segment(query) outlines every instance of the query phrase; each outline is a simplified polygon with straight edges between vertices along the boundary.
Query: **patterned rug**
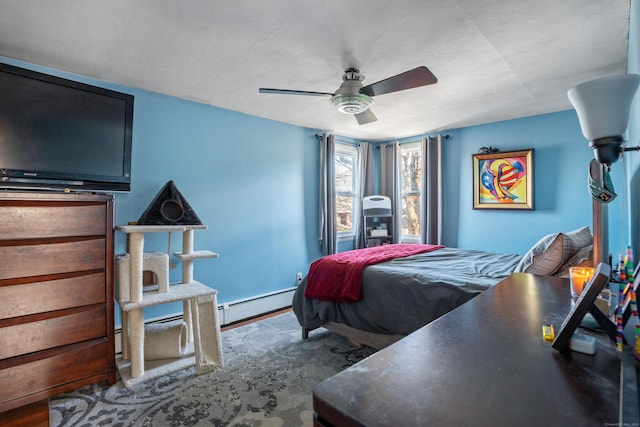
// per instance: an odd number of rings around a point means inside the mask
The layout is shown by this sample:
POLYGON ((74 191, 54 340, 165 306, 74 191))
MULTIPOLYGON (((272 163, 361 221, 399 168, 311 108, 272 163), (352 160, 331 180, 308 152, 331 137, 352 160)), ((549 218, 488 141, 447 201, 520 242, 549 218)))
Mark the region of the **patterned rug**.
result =
POLYGON ((241 426, 245 427, 274 426, 312 426, 312 390, 315 385, 376 352, 369 347, 355 348, 344 339, 321 328, 312 332, 308 340, 301 340, 301 331, 294 314, 289 312, 223 332, 222 336, 225 367, 220 370, 197 376, 194 367, 127 389, 120 380, 112 386, 92 385, 50 399, 50 414, 51 426, 111 426, 115 427, 142 426, 241 426))

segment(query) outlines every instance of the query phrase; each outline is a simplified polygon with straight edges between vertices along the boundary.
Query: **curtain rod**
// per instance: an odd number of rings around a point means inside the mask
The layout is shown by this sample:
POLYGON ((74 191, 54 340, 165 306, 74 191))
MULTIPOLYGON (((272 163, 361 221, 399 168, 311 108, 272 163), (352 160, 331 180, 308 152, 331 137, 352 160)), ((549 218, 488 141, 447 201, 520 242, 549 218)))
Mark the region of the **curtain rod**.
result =
MULTIPOLYGON (((376 148, 378 148, 379 149, 381 145, 383 145, 387 146, 392 144, 393 143, 386 142, 378 144, 376 148)), ((440 135, 442 136, 440 137, 444 140, 451 138, 449 134, 440 135)), ((403 143, 419 142, 419 140, 414 140, 416 141, 407 141, 403 143)), ((437 137, 428 136, 430 137, 425 137, 428 138, 430 140, 434 139, 437 137)))
MULTIPOLYGON (((355 146, 360 146, 361 142, 362 141, 353 142, 355 141, 349 141, 344 139, 343 140, 341 136, 333 135, 336 141, 342 144, 350 145, 355 146)), ((315 134, 316 140, 321 141, 324 135, 320 134, 315 134)))
MULTIPOLYGON (((444 139, 449 139, 450 135, 449 134, 445 134, 441 136, 444 139)), ((315 137, 318 139, 320 139, 324 136, 321 134, 315 134, 315 137)), ((435 138, 430 136, 429 136, 428 138, 435 138)))

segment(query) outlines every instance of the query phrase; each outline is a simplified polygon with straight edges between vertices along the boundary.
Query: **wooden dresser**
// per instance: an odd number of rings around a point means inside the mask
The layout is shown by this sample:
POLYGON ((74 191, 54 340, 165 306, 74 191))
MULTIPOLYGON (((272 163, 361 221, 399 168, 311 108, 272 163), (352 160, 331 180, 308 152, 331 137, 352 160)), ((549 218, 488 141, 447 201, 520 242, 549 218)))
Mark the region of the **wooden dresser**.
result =
POLYGON ((113 195, 20 192, 0 192, 0 417, 5 425, 38 424, 49 425, 48 397, 101 381, 115 383, 113 271, 114 260, 113 239, 113 195))

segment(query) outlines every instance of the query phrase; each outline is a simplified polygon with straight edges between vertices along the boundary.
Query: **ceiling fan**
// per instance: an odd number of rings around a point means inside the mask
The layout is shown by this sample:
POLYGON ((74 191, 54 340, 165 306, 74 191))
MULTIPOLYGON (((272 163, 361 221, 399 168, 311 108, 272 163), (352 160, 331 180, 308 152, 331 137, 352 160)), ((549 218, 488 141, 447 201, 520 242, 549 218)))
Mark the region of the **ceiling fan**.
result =
POLYGON ((373 96, 380 95, 433 84, 437 82, 435 75, 424 65, 371 84, 367 86, 363 86, 364 75, 360 74, 359 70, 355 68, 348 68, 342 77, 343 82, 335 93, 266 88, 260 88, 258 93, 321 96, 329 96, 331 104, 340 112, 354 115, 359 125, 364 125, 378 120, 370 108, 374 101, 373 96))

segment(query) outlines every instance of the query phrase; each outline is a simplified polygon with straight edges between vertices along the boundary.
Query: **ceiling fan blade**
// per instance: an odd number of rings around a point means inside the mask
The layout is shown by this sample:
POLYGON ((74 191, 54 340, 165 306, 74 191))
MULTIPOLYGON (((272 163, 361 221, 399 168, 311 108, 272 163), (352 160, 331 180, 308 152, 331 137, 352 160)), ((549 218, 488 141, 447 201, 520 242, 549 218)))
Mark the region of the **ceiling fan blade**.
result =
POLYGON ((358 114, 354 115, 359 125, 363 125, 377 121, 377 118, 371 110, 372 109, 368 109, 363 112, 358 114))
POLYGON ((437 79, 433 73, 425 66, 421 66, 411 70, 366 86, 360 89, 360 93, 361 93, 371 96, 375 96, 384 94, 418 87, 433 84, 437 82, 437 79))
POLYGON ((294 95, 299 95, 322 96, 333 96, 333 93, 318 92, 306 91, 292 90, 280 89, 264 88, 260 88, 259 93, 281 94, 294 95))

